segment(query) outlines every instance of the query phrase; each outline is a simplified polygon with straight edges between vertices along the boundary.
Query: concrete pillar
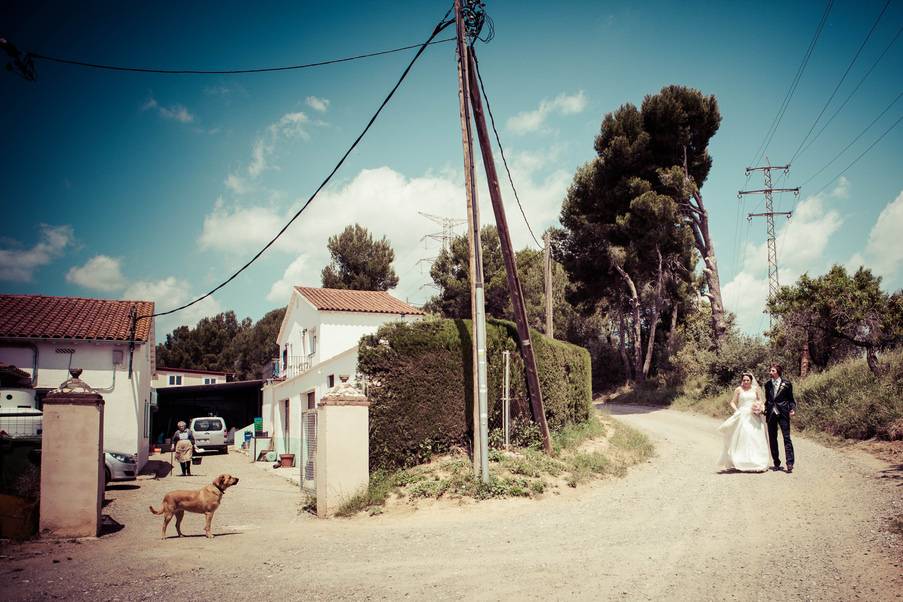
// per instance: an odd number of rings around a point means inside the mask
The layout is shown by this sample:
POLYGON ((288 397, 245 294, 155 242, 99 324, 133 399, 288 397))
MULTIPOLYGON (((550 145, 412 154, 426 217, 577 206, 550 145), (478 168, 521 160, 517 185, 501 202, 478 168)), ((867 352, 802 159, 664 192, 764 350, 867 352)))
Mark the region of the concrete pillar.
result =
POLYGON ((332 515, 342 503, 369 485, 369 401, 361 392, 347 381, 347 377, 341 377, 342 382, 329 390, 319 403, 317 409, 317 443, 315 467, 315 480, 317 507, 317 515, 322 518, 332 515))
POLYGON ((104 399, 76 378, 81 370, 73 370, 74 378, 63 384, 60 389, 47 395, 43 402, 43 423, 41 468, 40 531, 43 536, 60 537, 86 537, 99 535, 101 526, 101 511, 104 494, 103 424, 104 412, 104 399))

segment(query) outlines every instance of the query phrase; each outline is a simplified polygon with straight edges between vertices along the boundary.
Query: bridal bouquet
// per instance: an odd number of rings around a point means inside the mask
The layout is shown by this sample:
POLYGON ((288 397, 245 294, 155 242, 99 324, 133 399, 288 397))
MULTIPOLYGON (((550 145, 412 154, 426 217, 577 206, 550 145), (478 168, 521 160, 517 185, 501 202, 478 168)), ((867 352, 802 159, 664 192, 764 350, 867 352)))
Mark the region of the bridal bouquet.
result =
POLYGON ((751 409, 753 413, 757 415, 761 415, 764 411, 764 408, 762 404, 758 402, 757 402, 752 405, 751 409))

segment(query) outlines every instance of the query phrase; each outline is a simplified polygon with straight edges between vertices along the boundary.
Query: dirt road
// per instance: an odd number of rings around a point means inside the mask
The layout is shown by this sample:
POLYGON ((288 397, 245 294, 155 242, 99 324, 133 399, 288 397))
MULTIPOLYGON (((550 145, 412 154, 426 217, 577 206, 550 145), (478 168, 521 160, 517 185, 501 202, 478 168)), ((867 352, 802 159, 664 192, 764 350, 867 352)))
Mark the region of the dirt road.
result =
MULTIPOLYGON (((159 539, 160 517, 149 515, 147 504, 157 504, 166 490, 185 486, 188 479, 167 477, 108 492, 107 513, 124 527, 116 533, 78 543, 38 543, 5 547, 0 565, 4 599, 143 600, 156 598, 243 600, 458 598, 478 599, 771 600, 900 600, 903 596, 900 537, 886 532, 886 517, 902 513, 903 467, 890 467, 864 455, 839 452, 799 439, 796 473, 718 474, 715 467, 720 448, 715 420, 668 410, 613 406, 612 413, 652 437, 659 456, 621 478, 534 500, 500 500, 462 506, 446 503, 374 517, 321 521, 297 512, 298 491, 286 481, 250 465, 238 454, 204 459, 203 476, 190 479, 193 488, 220 472, 236 473, 243 481, 228 493, 214 521, 215 538, 159 539)), ((201 534, 202 517, 190 514, 185 521, 186 534, 201 534)))

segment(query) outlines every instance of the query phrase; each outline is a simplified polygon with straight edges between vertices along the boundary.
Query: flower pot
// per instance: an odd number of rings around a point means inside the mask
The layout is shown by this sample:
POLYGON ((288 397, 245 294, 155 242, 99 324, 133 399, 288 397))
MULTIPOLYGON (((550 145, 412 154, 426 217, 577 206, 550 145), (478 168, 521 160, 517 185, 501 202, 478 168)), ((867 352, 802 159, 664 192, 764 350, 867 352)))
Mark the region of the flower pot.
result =
POLYGON ((192 456, 191 461, 192 465, 200 465, 202 462, 202 457, 200 456, 192 456))
POLYGON ((294 463, 294 459, 295 455, 293 454, 280 454, 280 467, 286 468, 293 467, 294 463))

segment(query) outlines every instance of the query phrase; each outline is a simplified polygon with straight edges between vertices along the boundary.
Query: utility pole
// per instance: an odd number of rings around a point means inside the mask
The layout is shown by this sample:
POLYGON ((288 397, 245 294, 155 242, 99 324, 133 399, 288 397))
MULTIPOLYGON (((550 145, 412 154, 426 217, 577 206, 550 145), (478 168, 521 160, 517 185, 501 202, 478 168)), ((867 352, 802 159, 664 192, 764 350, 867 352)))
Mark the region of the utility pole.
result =
POLYGON ((421 238, 421 241, 429 238, 440 242, 443 251, 448 251, 450 247, 450 243, 453 236, 455 228, 467 223, 467 219, 460 219, 440 216, 418 211, 420 215, 439 225, 443 231, 428 234, 421 238))
POLYGON ((544 245, 544 271, 546 322, 545 335, 554 339, 553 306, 553 296, 552 267, 550 241, 551 236, 550 232, 546 232, 543 237, 544 245))
MULTIPOLYGON (((789 173, 789 165, 775 166, 768 164, 764 166, 746 167, 746 175, 756 171, 762 171, 766 188, 746 191, 738 191, 738 198, 751 194, 765 194, 766 211, 761 213, 749 213, 747 219, 751 221, 753 217, 766 217, 766 222, 768 242, 767 243, 769 267, 768 271, 769 287, 769 299, 773 299, 780 289, 778 271, 774 218, 775 215, 784 215, 789 219, 793 212, 775 212, 773 208, 773 192, 793 192, 797 197, 801 188, 772 188, 772 170, 782 170, 785 174, 789 173)), ((769 315, 769 325, 773 327, 773 316, 769 315)))
POLYGON ((471 279, 473 386, 473 454, 474 472, 484 482, 488 482, 488 388, 486 346, 485 297, 480 232, 479 208, 476 191, 470 118, 470 61, 464 21, 462 14, 462 0, 454 0, 456 22, 457 42, 457 68, 459 91, 459 102, 464 158, 468 232, 469 268, 471 279))
MULTIPOLYGON (((552 451, 549 431, 545 416, 544 407, 534 352, 531 341, 522 289, 519 278, 493 156, 476 75, 476 64, 474 56, 474 49, 469 47, 469 76, 470 98, 492 205, 500 240, 500 244, 506 270, 509 292, 520 342, 520 349, 524 362, 533 416, 542 437, 544 450, 548 453, 552 451)), ((458 7, 460 0, 456 0, 458 7)))

